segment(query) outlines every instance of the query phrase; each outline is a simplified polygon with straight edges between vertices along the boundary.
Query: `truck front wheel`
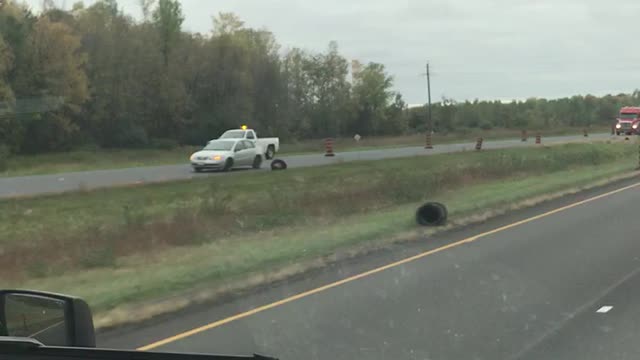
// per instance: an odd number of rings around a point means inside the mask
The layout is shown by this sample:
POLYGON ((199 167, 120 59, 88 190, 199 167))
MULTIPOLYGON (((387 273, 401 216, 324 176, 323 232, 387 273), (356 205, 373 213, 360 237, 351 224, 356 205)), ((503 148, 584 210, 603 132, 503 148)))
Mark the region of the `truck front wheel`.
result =
POLYGON ((269 145, 265 154, 265 158, 267 159, 271 159, 274 157, 275 153, 275 149, 274 145, 269 145))

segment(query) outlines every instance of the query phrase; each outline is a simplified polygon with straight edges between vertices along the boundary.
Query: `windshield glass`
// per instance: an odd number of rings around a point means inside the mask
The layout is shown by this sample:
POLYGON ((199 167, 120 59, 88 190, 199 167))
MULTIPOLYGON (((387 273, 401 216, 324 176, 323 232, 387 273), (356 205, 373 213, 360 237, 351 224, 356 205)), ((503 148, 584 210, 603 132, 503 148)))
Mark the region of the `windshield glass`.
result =
POLYGON ((235 141, 223 141, 215 140, 210 142, 202 149, 205 150, 213 150, 226 151, 230 151, 235 143, 235 141))
MULTIPOLYGON (((38 289, 81 297, 95 310, 100 345, 161 351, 260 354, 286 359, 515 359, 539 345, 566 344, 563 354, 531 354, 533 359, 640 358, 640 299, 640 290, 609 298, 625 278, 636 281, 634 269, 640 266, 640 180, 638 176, 640 129, 640 52, 617 50, 640 40, 640 27, 632 20, 640 0, 407 0, 0 0, 0 287, 38 289), (596 313, 595 306, 615 306, 609 313, 596 313), (579 353, 619 345, 610 352, 579 353)), ((10 317, 10 330, 41 331, 21 315, 10 317)))
POLYGON ((620 119, 627 120, 631 120, 636 119, 638 118, 638 114, 634 113, 621 113, 619 117, 620 119))
POLYGON ((241 130, 231 130, 233 131, 228 131, 223 134, 220 138, 223 139, 240 139, 244 138, 245 131, 241 130))

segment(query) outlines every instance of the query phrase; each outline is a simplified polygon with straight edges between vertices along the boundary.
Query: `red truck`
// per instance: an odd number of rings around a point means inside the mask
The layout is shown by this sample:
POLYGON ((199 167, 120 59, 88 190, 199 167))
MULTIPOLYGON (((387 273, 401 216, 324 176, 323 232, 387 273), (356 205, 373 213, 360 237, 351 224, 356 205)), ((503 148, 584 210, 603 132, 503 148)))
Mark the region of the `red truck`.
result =
POLYGON ((640 107, 623 107, 620 111, 615 128, 616 135, 624 134, 625 135, 640 134, 640 107))

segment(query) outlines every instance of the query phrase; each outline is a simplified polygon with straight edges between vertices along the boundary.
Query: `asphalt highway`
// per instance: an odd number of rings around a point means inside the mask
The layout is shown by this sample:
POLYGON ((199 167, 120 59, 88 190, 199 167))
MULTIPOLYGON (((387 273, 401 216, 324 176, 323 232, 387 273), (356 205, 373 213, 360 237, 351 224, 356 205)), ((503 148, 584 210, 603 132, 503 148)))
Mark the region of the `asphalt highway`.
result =
MULTIPOLYGON (((185 154, 185 163, 177 165, 156 166, 76 172, 45 175, 0 178, 0 198, 6 198, 64 192, 115 186, 188 179, 205 176, 215 176, 228 175, 228 173, 213 172, 202 174, 193 173, 188 162, 188 154, 185 154)), ((294 155, 288 156, 277 156, 277 158, 285 160, 290 168, 326 165, 348 161, 365 160, 390 159, 402 157, 448 153, 474 149, 476 143, 458 143, 452 144, 437 145, 434 149, 426 150, 422 147, 387 148, 378 150, 354 151, 340 153, 338 148, 335 157, 326 157, 321 154, 294 155)), ((533 137, 529 141, 511 140, 488 141, 484 143, 483 148, 488 149, 529 146, 535 146, 533 137)), ((543 138, 542 143, 547 144, 585 141, 584 136, 559 136, 543 138)), ((609 138, 610 134, 591 134, 587 140, 609 138)), ((270 168, 270 162, 266 162, 263 166, 265 170, 270 168)), ((243 177, 254 171, 241 171, 243 177)))
POLYGON ((321 271, 220 303, 200 306, 137 326, 100 334, 98 346, 117 348, 142 348, 153 351, 165 351, 238 354, 259 353, 286 359, 640 359, 640 181, 631 180, 561 199, 475 225, 336 265, 321 271))

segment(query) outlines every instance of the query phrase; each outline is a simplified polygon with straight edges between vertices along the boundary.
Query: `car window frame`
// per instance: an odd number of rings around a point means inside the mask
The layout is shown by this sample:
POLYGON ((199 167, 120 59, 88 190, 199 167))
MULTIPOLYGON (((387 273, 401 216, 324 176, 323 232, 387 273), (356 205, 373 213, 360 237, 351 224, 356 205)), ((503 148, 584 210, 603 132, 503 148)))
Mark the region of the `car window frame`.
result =
POLYGON ((232 142, 232 140, 225 139, 219 140, 221 139, 210 140, 203 148, 202 151, 231 151, 233 150, 235 145, 233 145, 228 149, 208 149, 206 148, 212 144, 210 143, 217 142, 232 142))
POLYGON ((244 143, 245 149, 255 149, 255 144, 252 142, 248 140, 244 140, 244 143))

